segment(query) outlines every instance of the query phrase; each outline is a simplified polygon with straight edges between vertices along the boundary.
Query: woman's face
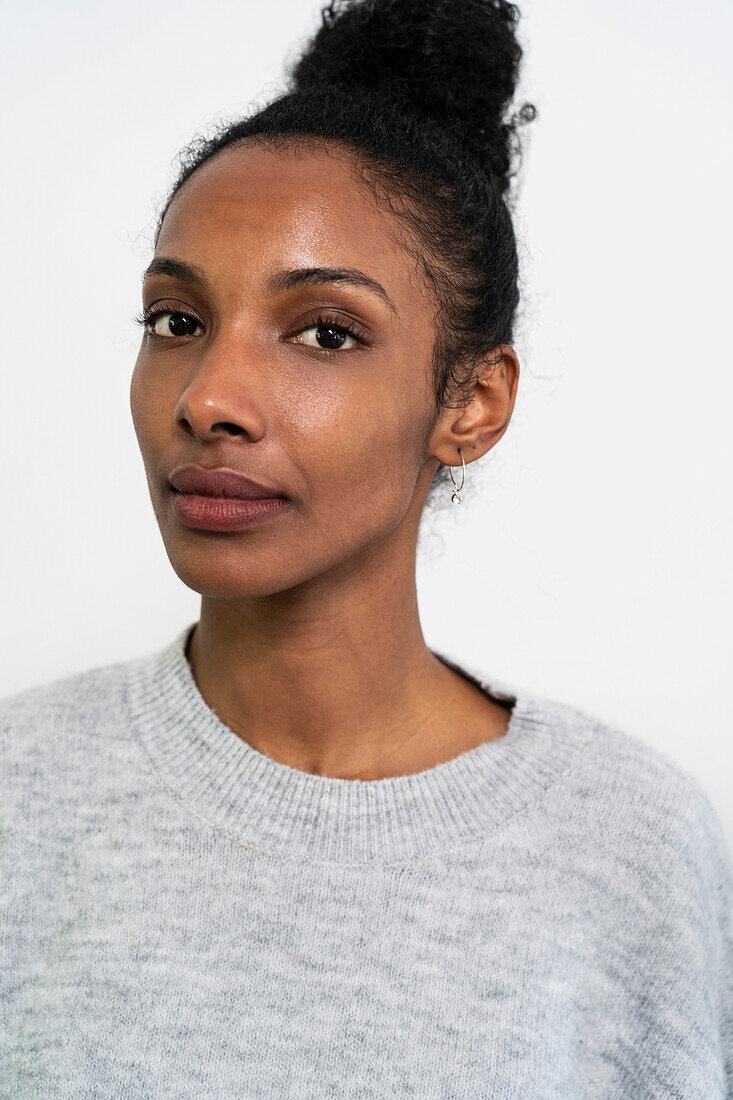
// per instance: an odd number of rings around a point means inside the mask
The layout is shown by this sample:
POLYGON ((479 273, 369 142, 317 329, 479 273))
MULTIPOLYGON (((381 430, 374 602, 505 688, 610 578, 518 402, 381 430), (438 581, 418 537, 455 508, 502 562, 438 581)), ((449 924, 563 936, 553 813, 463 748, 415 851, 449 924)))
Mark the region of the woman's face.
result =
POLYGON ((132 377, 129 401, 154 508, 169 559, 180 579, 201 594, 229 598, 273 594, 345 564, 390 539, 415 541, 420 514, 438 460, 428 452, 435 415, 429 371, 434 335, 434 307, 413 258, 395 239, 396 225, 355 180, 349 155, 331 155, 316 145, 307 153, 267 150, 253 143, 219 154, 192 175, 168 208, 153 259, 161 270, 143 279, 143 310, 161 310, 146 328, 132 377), (185 463, 234 469, 288 497, 286 507, 240 530, 214 531, 186 525, 177 514, 168 475, 185 463), (382 286, 384 293, 351 282, 299 278, 291 273, 310 268, 354 268, 382 286), (197 282, 182 269, 165 269, 162 258, 190 266, 197 282), (355 329, 355 337, 338 329, 344 325, 355 329))

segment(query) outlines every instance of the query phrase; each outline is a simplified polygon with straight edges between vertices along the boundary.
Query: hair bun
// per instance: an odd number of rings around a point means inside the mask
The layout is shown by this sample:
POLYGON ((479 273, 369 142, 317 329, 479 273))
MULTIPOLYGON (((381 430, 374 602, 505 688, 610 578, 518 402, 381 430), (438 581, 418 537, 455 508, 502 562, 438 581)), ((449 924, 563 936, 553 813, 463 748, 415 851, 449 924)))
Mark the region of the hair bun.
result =
POLYGON ((304 92, 326 85, 358 86, 397 101, 404 108, 429 117, 459 132, 468 149, 498 178, 502 192, 507 189, 512 173, 512 156, 518 149, 516 126, 535 117, 533 104, 526 104, 508 120, 504 116, 514 95, 523 52, 514 33, 520 11, 506 0, 333 0, 321 10, 322 25, 288 71, 292 91, 304 92))

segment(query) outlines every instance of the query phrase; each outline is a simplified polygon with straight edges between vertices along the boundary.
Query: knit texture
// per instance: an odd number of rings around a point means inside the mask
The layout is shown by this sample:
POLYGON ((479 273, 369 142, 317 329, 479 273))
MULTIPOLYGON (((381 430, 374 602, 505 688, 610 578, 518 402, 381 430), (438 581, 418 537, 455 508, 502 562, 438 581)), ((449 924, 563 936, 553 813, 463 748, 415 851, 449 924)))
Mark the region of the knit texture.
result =
POLYGON ((514 703, 507 734, 417 774, 367 781, 316 776, 281 764, 254 749, 223 724, 199 691, 184 652, 194 622, 162 648, 137 659, 90 669, 0 700, 0 1097, 149 1100, 364 1098, 574 1100, 715 1099, 733 1096, 733 867, 719 817, 700 784, 656 748, 569 705, 539 697, 432 652, 496 699, 514 703))

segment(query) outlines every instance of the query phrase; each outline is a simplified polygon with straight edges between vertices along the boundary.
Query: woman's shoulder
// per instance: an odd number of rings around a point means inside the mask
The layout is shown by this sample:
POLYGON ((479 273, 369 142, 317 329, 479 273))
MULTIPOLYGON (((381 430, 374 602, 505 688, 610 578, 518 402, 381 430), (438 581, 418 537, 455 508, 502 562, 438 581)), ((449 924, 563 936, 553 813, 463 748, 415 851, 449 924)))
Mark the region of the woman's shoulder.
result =
POLYGON ((124 711, 125 686, 128 668, 133 662, 128 660, 97 665, 36 684, 6 695, 0 699, 0 753, 6 761, 8 756, 24 754, 40 746, 48 753, 59 742, 78 732, 90 734, 119 720, 124 711))
POLYGON ((139 779, 140 752, 128 717, 127 696, 127 671, 132 661, 118 661, 94 666, 28 687, 0 699, 0 832, 8 830, 17 835, 67 827, 64 823, 79 818, 75 812, 69 819, 69 810, 78 806, 98 806, 110 798, 119 797, 122 790, 139 779))
POLYGON ((700 780, 666 749, 640 733, 634 733, 588 707, 484 673, 475 666, 466 666, 474 679, 497 700, 515 699, 513 751, 527 757, 528 767, 541 770, 548 775, 547 789, 554 788, 558 796, 573 799, 579 808, 586 807, 589 813, 608 815, 609 826, 624 817, 640 830, 645 823, 654 831, 675 820, 682 829, 693 819, 703 821, 714 832, 717 824, 717 812, 700 780))
POLYGON ((565 790, 571 792, 576 804, 584 806, 610 840, 615 833, 633 835, 643 845, 645 836, 656 853, 659 839, 692 864, 704 864, 712 859, 717 873, 729 880, 732 869, 731 856, 720 816, 709 794, 700 780, 666 750, 642 736, 599 716, 587 708, 555 699, 531 695, 529 705, 525 694, 525 706, 560 740, 565 737, 573 741, 575 747, 566 776, 565 790))

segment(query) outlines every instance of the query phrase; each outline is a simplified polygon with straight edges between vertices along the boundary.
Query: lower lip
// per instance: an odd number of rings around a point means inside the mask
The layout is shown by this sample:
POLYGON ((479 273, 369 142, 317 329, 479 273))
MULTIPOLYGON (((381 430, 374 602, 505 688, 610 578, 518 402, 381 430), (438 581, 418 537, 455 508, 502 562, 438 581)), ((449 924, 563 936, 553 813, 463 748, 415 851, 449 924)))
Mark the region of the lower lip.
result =
POLYGON ((185 525, 197 529, 217 531, 241 530, 279 514, 290 507, 290 501, 283 498, 275 498, 248 500, 202 496, 184 493, 173 490, 173 509, 178 519, 185 525))

